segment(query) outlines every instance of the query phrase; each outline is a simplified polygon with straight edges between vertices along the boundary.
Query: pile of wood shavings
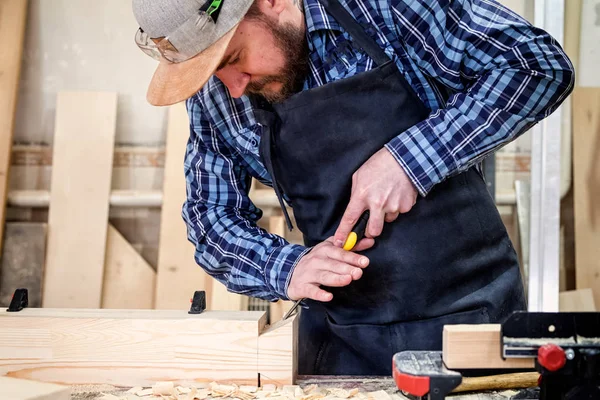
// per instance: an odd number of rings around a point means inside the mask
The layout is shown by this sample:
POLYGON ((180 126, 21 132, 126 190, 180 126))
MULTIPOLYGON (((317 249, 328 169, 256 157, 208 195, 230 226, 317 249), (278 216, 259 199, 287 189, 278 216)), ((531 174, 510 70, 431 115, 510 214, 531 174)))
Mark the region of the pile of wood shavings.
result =
POLYGON ((382 390, 368 393, 361 392, 357 389, 348 390, 337 388, 320 388, 316 385, 310 385, 303 389, 297 385, 286 385, 282 387, 267 384, 259 388, 255 386, 243 386, 218 384, 214 382, 204 386, 190 387, 175 386, 172 382, 159 382, 151 388, 134 387, 122 395, 105 394, 98 400, 150 400, 154 399, 171 400, 208 400, 212 399, 223 400, 229 399, 236 400, 253 400, 257 399, 276 400, 344 400, 348 399, 363 400, 396 400, 386 392, 382 390))

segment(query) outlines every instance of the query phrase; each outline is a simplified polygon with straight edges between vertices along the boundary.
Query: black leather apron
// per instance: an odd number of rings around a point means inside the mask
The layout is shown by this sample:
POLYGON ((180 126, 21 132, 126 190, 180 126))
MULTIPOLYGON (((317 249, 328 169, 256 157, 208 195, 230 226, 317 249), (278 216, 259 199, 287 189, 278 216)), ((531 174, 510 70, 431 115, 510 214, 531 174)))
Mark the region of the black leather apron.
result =
MULTIPOLYGON (((327 288, 334 296, 332 302, 322 303, 308 300, 300 315, 299 350, 299 374, 373 375, 390 375, 393 353, 404 350, 441 350, 443 324, 461 323, 491 323, 500 321, 515 310, 525 308, 524 293, 516 255, 495 205, 479 172, 473 168, 439 183, 425 198, 420 197, 411 211, 386 224, 374 247, 362 253, 371 260, 362 277, 345 288, 327 288)), ((283 194, 290 200, 298 227, 303 234, 307 246, 317 245, 335 233, 350 198, 352 174, 391 139, 426 118, 430 112, 413 91, 395 65, 346 10, 334 0, 321 0, 329 12, 379 66, 370 71, 297 94, 281 104, 272 105, 254 103, 257 122, 270 127, 261 137, 260 154, 271 176, 280 201, 283 194)))

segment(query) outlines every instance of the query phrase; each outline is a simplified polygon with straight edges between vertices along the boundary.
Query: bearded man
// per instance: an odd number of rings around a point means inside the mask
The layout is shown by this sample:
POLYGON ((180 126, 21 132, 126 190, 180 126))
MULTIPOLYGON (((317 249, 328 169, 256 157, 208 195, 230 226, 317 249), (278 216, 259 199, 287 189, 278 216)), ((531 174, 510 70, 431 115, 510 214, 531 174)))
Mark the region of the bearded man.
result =
MULTIPOLYGON (((392 355, 401 350, 441 350, 442 326, 459 323, 496 323, 526 306, 516 254, 481 174, 481 161, 552 113, 573 90, 574 68, 555 39, 493 0, 133 0, 133 10, 140 27, 135 39, 140 49, 161 61, 146 95, 152 105, 163 106, 186 100, 191 130, 184 164, 188 198, 182 210, 197 263, 232 292, 274 301, 279 299, 301 301, 299 341, 299 374, 390 375, 392 355), (252 177, 274 188, 284 212, 290 205, 305 245, 293 244, 258 227, 262 213, 248 197, 252 177), (364 238, 346 247, 350 232, 361 218, 368 220, 364 238)), ((285 212, 289 228, 293 222, 285 212)))

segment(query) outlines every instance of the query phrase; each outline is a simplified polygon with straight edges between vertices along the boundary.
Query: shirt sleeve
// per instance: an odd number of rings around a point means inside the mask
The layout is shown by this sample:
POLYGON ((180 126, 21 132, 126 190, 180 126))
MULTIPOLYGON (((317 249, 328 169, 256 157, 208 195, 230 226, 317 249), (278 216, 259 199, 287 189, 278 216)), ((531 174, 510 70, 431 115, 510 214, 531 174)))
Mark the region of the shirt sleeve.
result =
POLYGON ((182 214, 187 226, 188 238, 195 247, 195 260, 206 272, 226 286, 230 292, 242 294, 267 300, 287 299, 287 289, 294 267, 308 249, 303 246, 291 244, 280 237, 269 233, 256 224, 263 212, 251 202, 248 196, 251 178, 237 158, 234 150, 224 142, 207 116, 200 102, 195 97, 188 100, 187 105, 190 122, 190 138, 187 145, 184 164, 187 198, 183 206, 182 214))
POLYGON ((389 142, 386 146, 401 165, 421 195, 425 196, 433 187, 451 175, 464 171, 492 152, 516 138, 555 110, 572 91, 574 83, 574 68, 558 42, 547 33, 533 26, 518 15, 492 0, 389 0, 390 9, 396 30, 409 56, 426 75, 449 88, 454 93, 443 107, 432 112, 427 119, 407 130, 389 142))

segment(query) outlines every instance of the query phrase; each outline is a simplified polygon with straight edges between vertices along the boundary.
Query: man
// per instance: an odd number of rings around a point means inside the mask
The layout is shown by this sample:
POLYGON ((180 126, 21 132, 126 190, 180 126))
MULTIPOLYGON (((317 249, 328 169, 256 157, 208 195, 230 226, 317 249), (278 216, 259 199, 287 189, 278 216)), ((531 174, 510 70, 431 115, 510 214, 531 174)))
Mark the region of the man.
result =
POLYGON ((516 255, 478 168, 480 161, 554 111, 573 89, 573 67, 555 39, 492 0, 164 0, 133 0, 133 10, 141 27, 136 36, 138 47, 161 61, 147 93, 150 103, 161 106, 187 100, 191 128, 185 163, 188 197, 183 210, 190 240, 196 247, 196 262, 233 292, 274 301, 278 299, 303 300, 300 321, 299 374, 389 375, 392 355, 400 350, 440 349, 443 324, 497 322, 526 306, 516 255), (251 177, 273 186, 283 206, 285 200, 293 207, 296 223, 304 235, 305 246, 291 244, 257 227, 262 212, 247 198, 251 177), (350 251, 343 248, 347 236, 362 215, 368 219, 365 237, 350 251))

